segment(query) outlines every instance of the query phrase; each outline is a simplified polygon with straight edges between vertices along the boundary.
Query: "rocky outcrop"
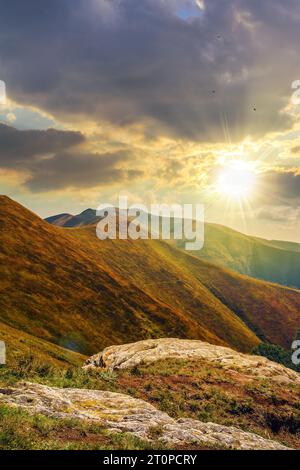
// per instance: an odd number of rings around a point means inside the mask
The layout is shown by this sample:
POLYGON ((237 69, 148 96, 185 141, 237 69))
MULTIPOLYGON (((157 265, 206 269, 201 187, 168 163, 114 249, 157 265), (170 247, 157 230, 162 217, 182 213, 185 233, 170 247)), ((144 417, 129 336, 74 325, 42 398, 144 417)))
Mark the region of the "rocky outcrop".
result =
POLYGON ((98 367, 110 369, 124 369, 165 359, 171 358, 188 360, 191 359, 201 359, 213 364, 221 365, 225 369, 240 371, 247 375, 270 379, 278 382, 300 384, 300 377, 298 373, 291 370, 260 356, 249 355, 240 353, 226 347, 212 345, 208 343, 196 340, 186 340, 167 338, 146 340, 134 343, 117 346, 112 346, 107 348, 102 352, 88 359, 83 367, 98 367))
POLYGON ((230 427, 212 423, 205 423, 192 419, 179 419, 173 424, 166 424, 163 428, 163 441, 178 445, 195 444, 217 448, 240 450, 289 450, 277 442, 265 439, 255 434, 243 431, 235 427, 230 427))
POLYGON ((96 423, 110 431, 123 432, 128 432, 140 438, 151 441, 155 435, 157 439, 168 445, 186 445, 190 444, 215 448, 238 449, 247 450, 262 449, 283 450, 287 448, 278 443, 238 429, 234 427, 229 427, 211 423, 204 423, 191 419, 185 419, 175 420, 165 413, 158 410, 149 403, 123 394, 94 390, 72 389, 59 389, 31 383, 23 383, 14 388, 0 389, 0 402, 23 408, 32 413, 40 413, 59 418, 73 418, 90 421, 96 423))

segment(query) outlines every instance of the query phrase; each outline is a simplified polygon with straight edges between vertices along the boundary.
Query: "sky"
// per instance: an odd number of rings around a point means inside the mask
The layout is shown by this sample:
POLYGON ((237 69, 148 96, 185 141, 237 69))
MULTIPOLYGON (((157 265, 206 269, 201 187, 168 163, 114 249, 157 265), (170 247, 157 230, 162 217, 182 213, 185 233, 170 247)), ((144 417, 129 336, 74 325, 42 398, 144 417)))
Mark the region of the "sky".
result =
POLYGON ((300 92, 300 61, 299 57, 300 29, 300 2, 295 0, 122 0, 11 0, 1 4, 0 27, 0 79, 6 83, 7 101, 0 105, 0 191, 44 217, 63 212, 75 213, 105 203, 117 203, 119 195, 127 195, 131 203, 175 203, 204 204, 206 220, 223 224, 253 235, 300 242, 300 92))

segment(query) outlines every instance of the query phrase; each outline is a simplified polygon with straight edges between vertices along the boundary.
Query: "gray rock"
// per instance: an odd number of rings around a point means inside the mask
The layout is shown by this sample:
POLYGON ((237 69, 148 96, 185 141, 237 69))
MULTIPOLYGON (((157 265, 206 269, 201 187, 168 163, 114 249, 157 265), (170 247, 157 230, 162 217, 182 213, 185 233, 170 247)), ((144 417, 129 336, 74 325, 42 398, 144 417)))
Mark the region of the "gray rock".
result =
POLYGON ((128 344, 108 347, 102 352, 93 356, 86 361, 84 368, 97 367, 111 369, 125 369, 144 364, 170 358, 187 360, 192 359, 202 359, 212 364, 219 364, 225 369, 239 371, 246 375, 259 377, 282 383, 289 383, 300 384, 300 378, 299 374, 277 363, 275 363, 263 357, 240 353, 229 348, 210 344, 202 341, 194 340, 185 340, 169 338, 146 340, 128 344))
POLYGON ((96 423, 110 431, 121 432, 128 432, 147 441, 152 441, 153 430, 159 429, 159 440, 170 445, 183 445, 196 444, 200 446, 209 446, 228 449, 256 450, 289 450, 278 442, 262 438, 252 433, 245 432, 234 427, 229 427, 211 423, 204 423, 191 419, 185 419, 175 420, 145 401, 122 394, 104 391, 76 389, 59 389, 31 383, 23 383, 14 388, 0 389, 0 402, 25 409, 32 413, 40 413, 59 418, 74 418, 96 423))

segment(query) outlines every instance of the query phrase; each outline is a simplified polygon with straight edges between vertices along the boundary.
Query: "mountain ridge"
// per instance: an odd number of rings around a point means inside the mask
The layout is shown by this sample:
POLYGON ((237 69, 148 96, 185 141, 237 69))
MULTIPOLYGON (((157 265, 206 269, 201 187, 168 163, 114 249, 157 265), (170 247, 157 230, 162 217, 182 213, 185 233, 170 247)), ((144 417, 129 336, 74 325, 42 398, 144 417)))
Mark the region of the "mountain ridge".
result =
POLYGON ((206 340, 213 344, 228 345, 242 351, 249 351, 263 339, 288 348, 299 326, 300 295, 298 291, 250 279, 197 259, 161 241, 109 240, 102 242, 96 237, 93 225, 70 230, 50 225, 31 212, 7 198, 0 198, 1 272, 3 279, 0 300, 0 318, 6 324, 60 345, 85 354, 91 354, 109 345, 153 337, 172 336, 206 340))
MULTIPOLYGON (((193 255, 201 259, 252 277, 294 288, 300 289, 300 244, 289 242, 272 240, 268 240, 258 237, 246 235, 228 227, 219 224, 209 223, 205 223, 205 230, 204 245, 203 249, 198 252, 194 252, 193 255)), ((69 228, 81 227, 96 224, 100 219, 96 214, 96 210, 88 209, 80 214, 66 218, 64 214, 45 219, 48 223, 69 228)), ((170 243, 180 249, 184 249, 186 240, 178 241, 171 240, 170 243)), ((171 231, 174 231, 174 225, 179 222, 171 218, 171 231)))

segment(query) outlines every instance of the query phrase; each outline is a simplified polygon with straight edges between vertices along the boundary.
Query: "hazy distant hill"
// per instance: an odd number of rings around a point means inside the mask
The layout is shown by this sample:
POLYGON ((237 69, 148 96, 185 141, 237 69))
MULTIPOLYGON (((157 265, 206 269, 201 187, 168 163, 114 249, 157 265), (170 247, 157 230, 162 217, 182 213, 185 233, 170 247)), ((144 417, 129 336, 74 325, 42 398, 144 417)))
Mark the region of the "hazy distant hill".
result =
POLYGON ((211 224, 206 224, 205 229, 205 244, 203 250, 193 253, 202 259, 215 263, 236 271, 242 274, 292 287, 300 288, 300 251, 300 245, 287 242, 273 241, 269 241, 245 235, 223 226, 211 224))
MULTIPOLYGON (((204 247, 201 251, 192 253, 192 255, 213 263, 246 275, 256 278, 277 283, 291 287, 300 288, 300 244, 282 241, 270 241, 255 237, 248 236, 227 227, 220 225, 207 223, 205 226, 205 242, 204 247)), ((54 225, 68 227, 77 227, 94 224, 97 222, 96 210, 89 209, 76 216, 62 214, 45 220, 54 225)), ((184 240, 176 242, 176 248, 184 248, 184 240)), ((172 229, 177 222, 171 219, 171 223, 172 229)))
POLYGON ((270 240, 272 241, 263 240, 264 243, 274 247, 282 249, 288 251, 300 252, 300 243, 290 242, 286 241, 270 240))
POLYGON ((69 214, 61 214, 44 219, 50 224, 63 227, 79 227, 83 225, 87 225, 91 223, 96 223, 97 219, 96 215, 96 211, 92 209, 88 209, 79 214, 74 216, 69 214))

